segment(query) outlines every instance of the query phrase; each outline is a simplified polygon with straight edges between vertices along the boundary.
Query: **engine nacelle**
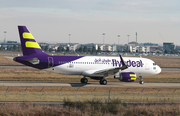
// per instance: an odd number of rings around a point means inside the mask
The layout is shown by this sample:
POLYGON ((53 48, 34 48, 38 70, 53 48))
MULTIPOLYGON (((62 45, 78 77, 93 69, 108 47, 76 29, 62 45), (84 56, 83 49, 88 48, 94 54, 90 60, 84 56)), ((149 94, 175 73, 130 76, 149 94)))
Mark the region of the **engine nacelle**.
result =
POLYGON ((119 75, 115 75, 114 77, 115 79, 119 79, 120 81, 127 82, 134 82, 136 79, 136 74, 133 72, 121 72, 123 73, 119 73, 119 75))

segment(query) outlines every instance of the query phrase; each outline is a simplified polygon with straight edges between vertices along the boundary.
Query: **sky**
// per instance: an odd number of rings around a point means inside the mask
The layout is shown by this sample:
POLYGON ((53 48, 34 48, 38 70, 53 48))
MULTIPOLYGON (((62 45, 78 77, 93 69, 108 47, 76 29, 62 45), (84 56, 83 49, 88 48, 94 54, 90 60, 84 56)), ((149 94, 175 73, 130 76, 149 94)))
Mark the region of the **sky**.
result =
POLYGON ((118 38, 119 40, 119 44, 126 44, 128 41, 128 34, 129 36, 129 41, 136 41, 136 31, 138 43, 142 43, 147 42, 163 44, 163 42, 172 42, 176 45, 180 45, 180 0, 0 0, 0 41, 4 40, 5 36, 7 41, 19 41, 19 35, 17 26, 20 25, 26 26, 32 34, 37 42, 47 42, 51 43, 55 42, 60 43, 69 43, 69 34, 71 34, 70 39, 70 43, 80 43, 84 44, 89 43, 103 43, 103 33, 105 33, 104 38, 104 44, 118 44, 118 38), (120 34, 120 38, 116 37, 120 34), (4 31, 8 32, 5 34, 4 31))

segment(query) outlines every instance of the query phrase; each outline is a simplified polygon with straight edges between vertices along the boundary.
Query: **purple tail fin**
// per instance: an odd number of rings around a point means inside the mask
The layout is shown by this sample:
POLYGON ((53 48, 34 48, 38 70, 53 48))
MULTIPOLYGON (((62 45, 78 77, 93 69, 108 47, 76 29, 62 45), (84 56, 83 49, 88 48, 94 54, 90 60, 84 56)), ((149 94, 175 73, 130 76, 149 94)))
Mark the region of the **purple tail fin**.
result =
POLYGON ((20 39, 21 41, 21 45, 24 57, 25 56, 27 56, 35 54, 45 54, 42 50, 38 43, 36 42, 34 38, 31 34, 26 27, 27 26, 18 26, 20 39))

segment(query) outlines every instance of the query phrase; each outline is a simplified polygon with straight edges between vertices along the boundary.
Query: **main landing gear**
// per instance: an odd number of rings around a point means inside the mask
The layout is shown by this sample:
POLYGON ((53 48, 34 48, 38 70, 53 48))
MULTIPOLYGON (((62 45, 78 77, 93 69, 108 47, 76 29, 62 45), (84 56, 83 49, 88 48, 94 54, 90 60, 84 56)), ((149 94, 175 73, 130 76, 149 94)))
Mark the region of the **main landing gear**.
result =
POLYGON ((84 78, 81 79, 81 83, 87 83, 88 81, 88 79, 84 77, 84 78))
MULTIPOLYGON (((107 82, 104 78, 100 78, 102 79, 98 82, 102 85, 106 85, 107 83, 107 82)), ((88 81, 88 79, 84 76, 85 77, 81 78, 81 83, 82 83, 86 84, 88 81)))
POLYGON ((140 84, 144 84, 143 77, 141 76, 139 76, 140 80, 139 84, 140 82, 140 84))
POLYGON ((102 79, 98 82, 102 85, 106 85, 107 83, 108 82, 104 79, 102 79))
POLYGON ((104 77, 98 82, 102 85, 106 85, 107 84, 107 80, 105 80, 108 76, 109 75, 104 75, 104 77))

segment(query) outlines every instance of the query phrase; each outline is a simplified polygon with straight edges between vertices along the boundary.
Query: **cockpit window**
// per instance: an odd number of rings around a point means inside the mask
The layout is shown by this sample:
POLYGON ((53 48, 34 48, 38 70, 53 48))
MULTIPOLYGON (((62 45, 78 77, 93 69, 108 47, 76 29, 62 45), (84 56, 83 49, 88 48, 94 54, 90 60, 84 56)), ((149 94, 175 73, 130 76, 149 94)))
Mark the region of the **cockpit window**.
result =
POLYGON ((156 66, 156 63, 153 63, 154 66, 156 66))

